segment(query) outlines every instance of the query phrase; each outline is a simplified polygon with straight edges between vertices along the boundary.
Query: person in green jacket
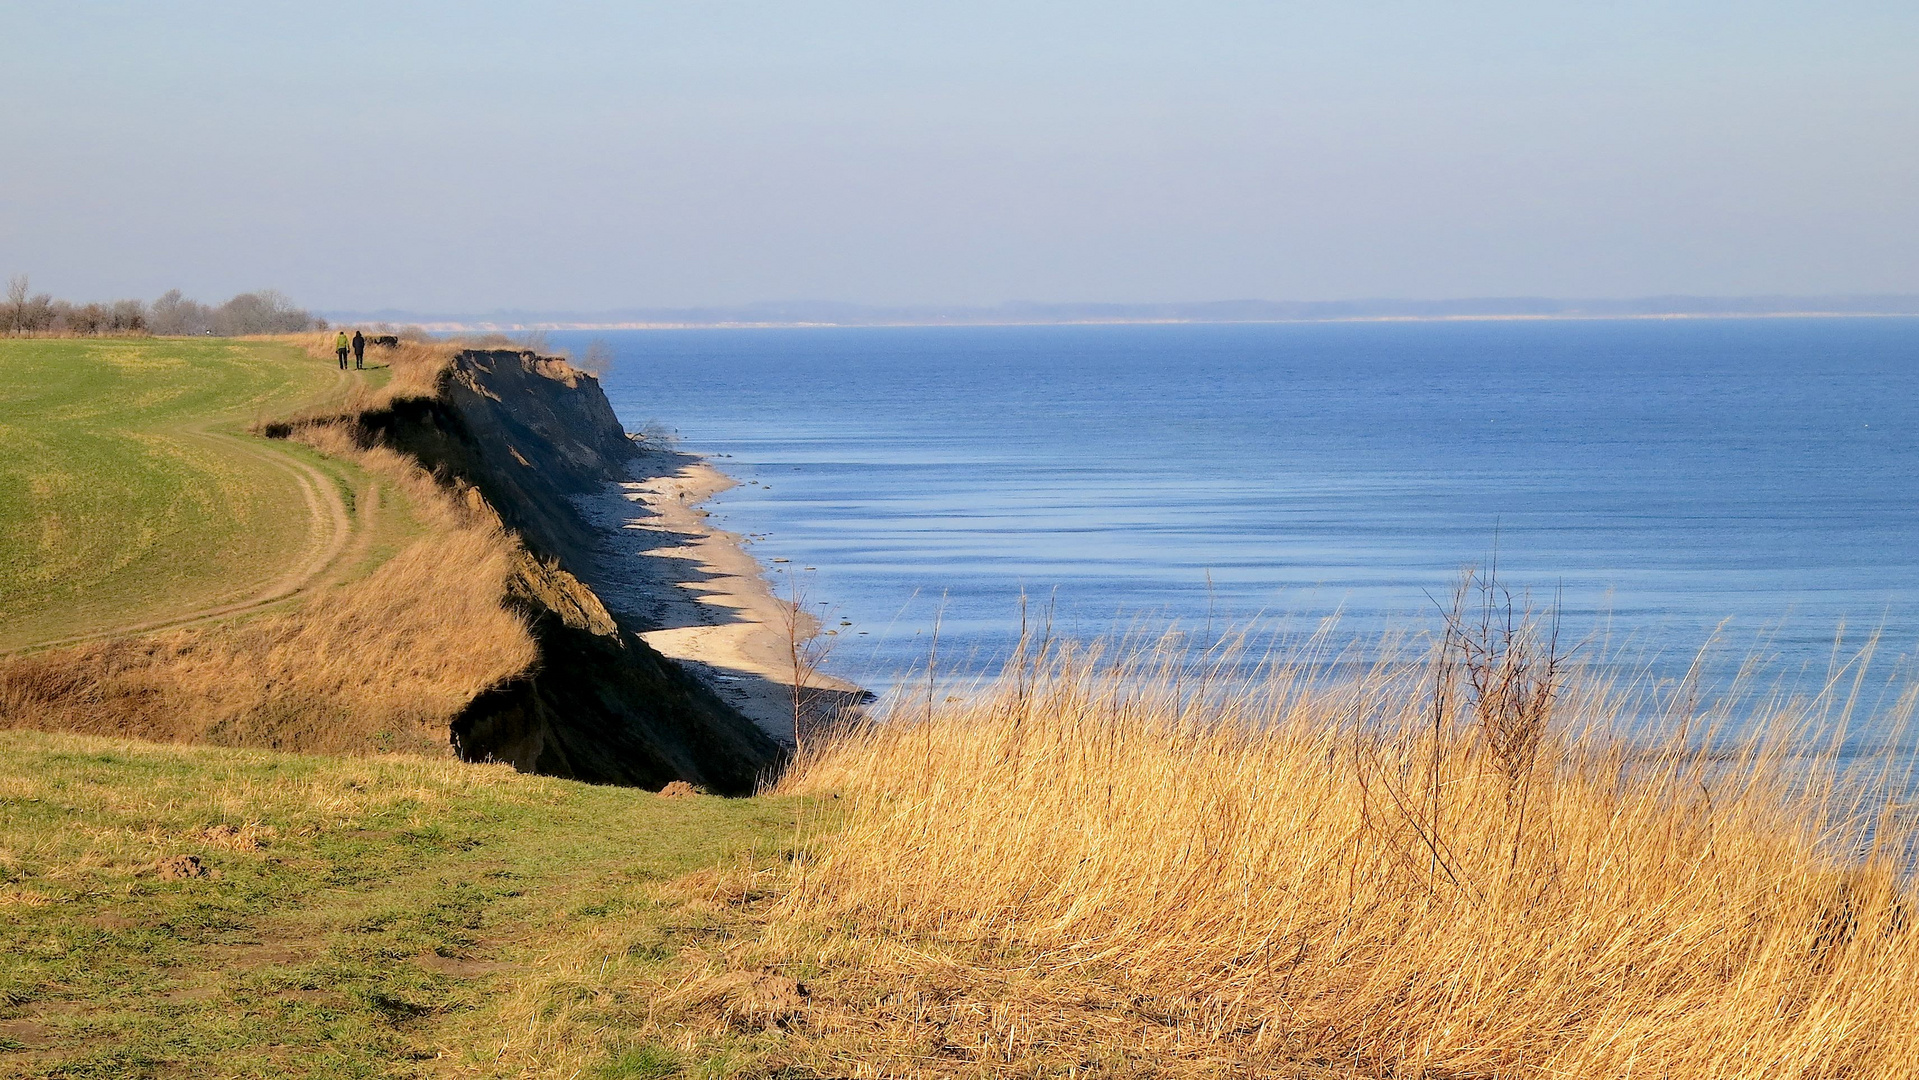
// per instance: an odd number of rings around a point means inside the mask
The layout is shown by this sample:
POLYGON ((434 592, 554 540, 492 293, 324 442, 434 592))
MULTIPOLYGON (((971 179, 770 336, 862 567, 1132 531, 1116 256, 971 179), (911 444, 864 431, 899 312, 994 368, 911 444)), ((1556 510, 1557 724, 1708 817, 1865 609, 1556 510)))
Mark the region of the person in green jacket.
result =
POLYGON ((344 372, 347 368, 347 359, 350 348, 350 343, 347 335, 343 330, 338 333, 335 344, 340 368, 344 372))

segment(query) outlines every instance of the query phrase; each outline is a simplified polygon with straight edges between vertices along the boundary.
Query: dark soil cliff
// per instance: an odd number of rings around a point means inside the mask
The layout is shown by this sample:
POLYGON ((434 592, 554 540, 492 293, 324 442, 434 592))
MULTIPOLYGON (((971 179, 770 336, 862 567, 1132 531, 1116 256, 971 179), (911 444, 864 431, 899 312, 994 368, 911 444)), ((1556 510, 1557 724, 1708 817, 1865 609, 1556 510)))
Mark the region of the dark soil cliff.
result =
POLYGON ((534 667, 479 695, 452 720, 450 736, 458 753, 469 760, 502 759, 525 771, 599 782, 657 787, 681 779, 721 792, 745 793, 782 760, 784 750, 757 727, 615 620, 593 592, 567 568, 590 556, 598 537, 568 499, 619 478, 634 449, 595 380, 567 364, 525 352, 469 350, 454 357, 434 397, 405 399, 358 417, 361 439, 407 453, 445 481, 471 487, 526 547, 508 585, 510 603, 526 617, 540 654, 534 667))

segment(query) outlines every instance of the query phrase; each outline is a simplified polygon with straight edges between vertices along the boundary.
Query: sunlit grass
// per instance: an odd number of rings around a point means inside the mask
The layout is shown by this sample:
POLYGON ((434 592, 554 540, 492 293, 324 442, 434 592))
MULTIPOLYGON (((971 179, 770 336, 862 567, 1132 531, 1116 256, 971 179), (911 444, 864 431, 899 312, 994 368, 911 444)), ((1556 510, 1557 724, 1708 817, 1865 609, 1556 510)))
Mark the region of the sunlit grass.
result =
MULTIPOLYGON (((1146 1061, 1171 1072, 1333 1076, 1852 1077, 1905 1075, 1919 1063, 1919 908, 1909 873, 1914 824, 1898 760, 1848 773, 1824 722, 1847 711, 1815 698, 1786 701, 1757 716, 1632 699, 1569 678, 1548 627, 1459 610, 1429 655, 1386 657, 1355 678, 1275 658, 1259 680, 1200 685, 1171 653, 1114 657, 1060 645, 1028 654, 985 692, 956 701, 901 701, 885 723, 859 725, 811 753, 780 790, 849 800, 845 826, 783 879, 760 919, 755 955, 820 970, 808 1026, 791 1040, 797 1061, 864 1059, 880 1074, 961 1071, 1028 1073, 1146 1061), (1668 735, 1630 741, 1619 733, 1658 704, 1668 709, 1668 735)), ((1909 692, 1879 721, 1902 729, 1913 710, 1909 692)), ((1849 693, 1846 671, 1827 697, 1849 693)))

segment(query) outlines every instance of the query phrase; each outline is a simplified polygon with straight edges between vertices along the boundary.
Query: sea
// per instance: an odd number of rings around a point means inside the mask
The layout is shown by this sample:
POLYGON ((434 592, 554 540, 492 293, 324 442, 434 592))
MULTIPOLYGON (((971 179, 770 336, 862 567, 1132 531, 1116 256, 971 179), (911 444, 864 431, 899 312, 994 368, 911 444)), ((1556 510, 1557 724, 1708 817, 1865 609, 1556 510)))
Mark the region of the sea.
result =
POLYGON ((1704 655, 1710 683, 1754 659, 1769 679, 1818 683, 1868 650, 1880 697, 1908 684, 1919 635, 1919 318, 1760 318, 1196 325, 641 330, 552 333, 548 342, 581 358, 596 339, 613 355, 602 382, 622 422, 708 456, 739 483, 711 503, 717 525, 746 536, 783 596, 795 588, 834 633, 829 669, 881 690, 934 666, 951 675, 992 671, 1027 624, 1072 637, 1145 637, 1172 628, 1202 648, 1231 627, 1287 636, 1321 631, 1361 652, 1384 634, 1431 631, 1465 569, 1492 570, 1518 606, 1556 612, 1566 647, 1644 678, 1675 680, 1704 655))

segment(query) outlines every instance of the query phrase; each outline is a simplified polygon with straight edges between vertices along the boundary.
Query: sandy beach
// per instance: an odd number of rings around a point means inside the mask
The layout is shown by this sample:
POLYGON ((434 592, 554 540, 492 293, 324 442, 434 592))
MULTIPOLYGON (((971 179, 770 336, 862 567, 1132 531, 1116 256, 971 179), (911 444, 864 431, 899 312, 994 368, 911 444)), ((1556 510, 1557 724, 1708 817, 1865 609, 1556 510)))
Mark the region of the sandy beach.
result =
MULTIPOLYGON (((649 447, 628 467, 631 478, 581 502, 588 516, 607 531, 608 547, 590 582, 606 604, 655 648, 684 666, 773 737, 791 745, 794 737, 792 634, 804 641, 821 632, 817 620, 801 611, 795 627, 790 604, 777 595, 761 564, 747 551, 741 537, 711 525, 703 502, 735 485, 734 481, 699 455, 649 447)), ((867 696, 861 688, 818 671, 807 671, 801 705, 810 714, 826 713, 867 696)))

